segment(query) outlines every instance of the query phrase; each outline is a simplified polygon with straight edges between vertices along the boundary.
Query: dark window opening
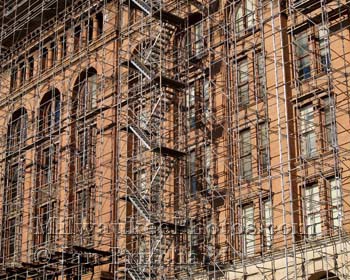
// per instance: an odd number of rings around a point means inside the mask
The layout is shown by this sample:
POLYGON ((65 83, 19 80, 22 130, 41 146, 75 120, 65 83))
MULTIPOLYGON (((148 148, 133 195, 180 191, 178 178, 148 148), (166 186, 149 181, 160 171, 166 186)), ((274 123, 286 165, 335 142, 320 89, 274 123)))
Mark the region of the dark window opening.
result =
POLYGON ((43 186, 47 185, 47 184, 55 182, 57 178, 57 164, 56 151, 56 147, 57 146, 53 145, 51 146, 46 148, 42 150, 39 165, 40 163, 40 168, 41 172, 40 177, 40 185, 43 186))
POLYGON ((15 89, 17 86, 17 67, 13 67, 15 68, 12 68, 11 75, 11 89, 15 89))
POLYGON ((196 155, 196 151, 194 150, 192 151, 191 151, 189 156, 188 163, 189 176, 190 192, 193 194, 197 193, 198 190, 199 192, 199 187, 197 179, 197 170, 196 163, 197 165, 196 155))
POLYGON ((78 79, 74 88, 75 94, 74 104, 73 104, 77 114, 82 115, 86 114, 97 107, 97 72, 93 69, 88 70, 83 72, 78 79))
POLYGON ((251 179, 252 175, 252 163, 251 142, 251 134, 249 129, 240 132, 239 136, 240 140, 239 145, 240 143, 240 174, 242 178, 247 180, 251 179))
POLYGON ((55 236, 55 218, 54 216, 55 204, 56 203, 52 202, 44 205, 39 208, 39 217, 38 232, 40 233, 38 241, 40 245, 49 243, 53 241, 55 236))
POLYGON ((42 134, 46 134, 53 130, 58 128, 59 127, 60 117, 60 105, 61 107, 60 100, 60 93, 55 89, 51 91, 47 93, 46 93, 42 99, 40 106, 39 125, 39 129, 42 134))
POLYGON ((5 257, 10 258, 14 257, 16 248, 16 218, 9 218, 5 223, 5 228, 3 236, 4 238, 3 243, 4 241, 4 247, 3 245, 4 252, 5 257))
POLYGON ((82 37, 81 26, 79 25, 74 28, 74 51, 78 51, 80 49, 81 45, 81 35, 82 37))
POLYGON ((98 36, 102 35, 103 31, 104 24, 103 13, 101 12, 96 14, 97 26, 98 27, 97 30, 97 34, 98 36))
POLYGON ((237 72, 238 78, 237 76, 238 81, 237 85, 238 89, 238 103, 240 107, 245 107, 249 105, 249 78, 248 67, 248 63, 247 59, 245 59, 238 64, 238 74, 237 72))
POLYGON ((26 66, 25 62, 21 62, 23 63, 20 63, 19 68, 20 66, 20 77, 19 84, 22 85, 25 83, 26 77, 26 66))
POLYGON ((90 19, 89 19, 87 24, 88 32, 88 42, 91 43, 93 39, 93 32, 94 34, 93 25, 93 21, 90 19))
POLYGON ((28 76, 30 80, 34 75, 34 59, 33 57, 29 57, 28 62, 28 76))
POLYGON ((83 174, 85 169, 86 170, 90 170, 93 168, 94 164, 94 147, 93 149, 95 138, 95 130, 92 126, 87 128, 83 129, 78 132, 78 136, 77 159, 78 174, 83 174))
POLYGON ((302 33, 303 34, 298 34, 295 39, 296 58, 297 60, 297 69, 298 77, 300 80, 304 80, 310 78, 311 76, 311 61, 310 56, 309 41, 308 34, 302 33))
POLYGON ((257 138, 258 149, 260 172, 266 172, 268 168, 269 162, 269 152, 268 154, 269 147, 268 130, 267 124, 266 122, 261 124, 258 127, 258 140, 257 138))
POLYGON ((19 149, 19 145, 24 143, 26 136, 27 112, 22 108, 13 113, 12 118, 10 122, 8 127, 7 140, 7 144, 9 149, 13 150, 17 150, 19 149))
POLYGON ((46 68, 47 70, 48 62, 48 50, 46 47, 42 49, 41 64, 41 69, 43 72, 46 68))
POLYGON ((62 59, 66 57, 67 55, 67 42, 66 35, 63 35, 60 40, 61 44, 61 57, 62 59))
POLYGON ((57 46, 56 41, 52 42, 51 41, 50 48, 52 52, 52 59, 51 63, 54 63, 57 59, 57 46))

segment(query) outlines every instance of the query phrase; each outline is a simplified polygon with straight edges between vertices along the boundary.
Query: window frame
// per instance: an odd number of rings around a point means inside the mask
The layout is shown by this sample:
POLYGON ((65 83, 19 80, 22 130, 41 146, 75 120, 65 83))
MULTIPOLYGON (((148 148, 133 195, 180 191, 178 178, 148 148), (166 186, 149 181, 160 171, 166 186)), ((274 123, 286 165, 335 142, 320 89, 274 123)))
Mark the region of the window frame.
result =
POLYGON ((45 94, 41 101, 39 109, 39 122, 38 126, 41 137, 48 134, 59 128, 61 117, 61 98, 60 93, 57 89, 53 89, 45 94))
POLYGON ((240 172, 240 178, 241 178, 248 181, 252 178, 253 174, 252 165, 252 149, 251 136, 251 132, 250 128, 249 128, 239 131, 239 152, 240 172), (247 138, 249 138, 249 143, 245 143, 244 138, 243 138, 245 133, 249 134, 248 135, 247 138), (249 166, 248 170, 245 170, 246 166, 249 166))
POLYGON ((17 231, 18 231, 17 218, 16 216, 11 216, 13 217, 8 217, 5 221, 5 227, 3 233, 4 240, 2 241, 3 243, 3 247, 2 249, 4 253, 4 257, 8 259, 8 258, 12 258, 15 257, 17 251, 18 251, 16 247, 17 231))
POLYGON ((26 128, 27 114, 25 111, 19 112, 19 114, 14 120, 13 117, 18 114, 15 113, 19 111, 16 111, 13 115, 8 126, 7 141, 8 148, 8 152, 11 151, 19 150, 20 146, 24 144, 26 140, 26 134, 27 130, 26 128))
POLYGON ((341 183, 340 179, 337 179, 334 177, 327 180, 327 184, 329 184, 329 190, 330 204, 329 202, 330 222, 331 226, 334 230, 339 229, 340 229, 342 225, 341 224, 343 213, 343 209, 342 190, 341 183))
POLYGON ((97 73, 93 72, 89 73, 87 69, 86 75, 80 80, 78 85, 77 86, 77 97, 76 95, 77 101, 76 99, 77 107, 77 112, 79 116, 85 115, 93 110, 97 108, 98 81, 98 77, 97 73))
POLYGON ((93 216, 94 218, 93 211, 93 204, 94 206, 93 200, 94 186, 87 186, 89 187, 84 187, 77 190, 75 194, 76 198, 75 199, 75 208, 76 224, 79 225, 79 223, 82 227, 84 223, 90 226, 93 222, 93 216))
POLYGON ((264 198, 262 202, 263 212, 262 210, 263 216, 263 220, 262 218, 263 224, 263 246, 266 250, 270 250, 273 244, 273 203, 271 198, 264 198), (267 205, 269 205, 269 208, 267 208, 267 205))
POLYGON ((260 173, 264 173, 268 171, 268 167, 270 162, 269 153, 269 145, 268 128, 268 124, 265 120, 265 122, 259 123, 257 127, 257 146, 259 162, 259 171, 260 173))
POLYGON ((196 57, 200 56, 203 53, 205 45, 204 38, 204 26, 202 18, 201 20, 193 25, 193 55, 196 57))
POLYGON ((337 142, 337 139, 335 131, 335 122, 333 112, 334 111, 331 111, 336 109, 334 99, 334 95, 328 95, 320 99, 321 106, 320 110, 321 116, 322 138, 323 148, 325 152, 331 150, 334 145, 333 141, 337 142))
POLYGON ((211 101, 210 86, 210 82, 208 78, 206 77, 205 77, 202 85, 203 93, 203 102, 204 100, 203 107, 204 105, 203 111, 203 115, 206 121, 207 120, 211 117, 211 101))
POLYGON ((197 157, 196 149, 193 149, 189 151, 188 160, 188 175, 189 181, 190 193, 193 195, 197 194, 200 190, 199 187, 199 183, 197 177, 197 160, 196 155, 197 157))
POLYGON ((56 235, 56 219, 55 215, 57 210, 56 207, 56 202, 52 200, 38 206, 38 208, 39 224, 37 225, 39 233, 40 233, 37 240, 39 246, 45 245, 49 245, 53 243, 55 239, 56 235), (47 214, 47 218, 45 218, 46 216, 47 214))
POLYGON ((242 227, 242 251, 243 255, 247 256, 251 256, 255 254, 255 246, 256 242, 255 237, 255 226, 254 221, 255 223, 254 216, 255 209, 253 203, 246 203, 240 207, 241 211, 241 218, 240 216, 242 227), (251 218, 251 222, 247 219, 247 213, 246 212, 248 208, 251 212, 252 216, 248 218, 251 218), (250 232, 253 231, 253 233, 250 232))
POLYGON ((238 33, 245 33, 247 32, 255 26, 256 22, 256 14, 255 9, 254 9, 256 5, 255 0, 241 0, 237 2, 237 3, 234 7, 235 15, 235 19, 234 23, 235 27, 235 31, 238 33), (251 8, 251 11, 249 11, 249 8, 251 8))
POLYGON ((326 25, 319 25, 318 28, 317 32, 318 38, 319 58, 319 68, 320 72, 324 72, 324 73, 328 72, 329 69, 331 64, 331 59, 329 50, 330 46, 329 33, 329 27, 328 29, 326 25), (324 35, 322 31, 326 31, 324 33, 324 35))
POLYGON ((47 70, 48 66, 48 55, 49 51, 47 47, 42 47, 40 62, 41 68, 41 72, 45 72, 43 71, 47 70))
POLYGON ((322 218, 320 212, 321 208, 320 197, 320 188, 317 182, 308 184, 303 187, 303 210, 305 229, 305 233, 308 238, 316 238, 322 234, 322 218), (313 199, 315 195, 316 199, 313 199))
POLYGON ((296 62, 295 66, 298 79, 301 81, 310 79, 312 76, 312 62, 310 46, 311 42, 310 41, 310 36, 307 31, 306 33, 302 32, 299 33, 294 35, 294 43, 296 62), (301 42, 299 41, 304 40, 306 41, 301 42))
POLYGON ((196 128, 196 90, 195 83, 194 83, 190 85, 189 85, 186 96, 186 101, 187 117, 187 121, 189 129, 193 129, 196 128))
POLYGON ((305 158, 312 158, 318 155, 317 139, 317 135, 315 131, 316 126, 315 121, 315 109, 313 104, 307 104, 301 107, 300 107, 298 111, 299 115, 299 132, 301 137, 300 146, 300 155, 305 158))
POLYGON ((249 79, 249 64, 248 57, 245 57, 245 58, 239 61, 237 65, 237 94, 238 104, 240 108, 244 108, 248 106, 249 106, 250 102, 249 79), (242 67, 244 68, 246 69, 242 69, 242 67))
POLYGON ((206 144, 208 145, 204 145, 204 149, 203 168, 203 172, 205 181, 206 189, 210 189, 212 186, 212 178, 211 174, 212 156, 212 148, 211 144, 206 144))
POLYGON ((94 170, 95 164, 95 147, 97 136, 97 130, 95 124, 90 124, 77 129, 77 133, 76 156, 76 175, 81 176, 88 172, 94 170))
POLYGON ((266 85, 265 66, 265 60, 262 52, 257 52, 254 57, 255 65, 256 88, 256 90, 258 99, 259 98, 264 99, 266 96, 266 85))
POLYGON ((40 170, 39 179, 39 185, 42 187, 47 186, 56 182, 57 181, 58 173, 58 165, 57 144, 50 144, 52 145, 43 146, 40 151, 39 158, 39 172, 40 170))

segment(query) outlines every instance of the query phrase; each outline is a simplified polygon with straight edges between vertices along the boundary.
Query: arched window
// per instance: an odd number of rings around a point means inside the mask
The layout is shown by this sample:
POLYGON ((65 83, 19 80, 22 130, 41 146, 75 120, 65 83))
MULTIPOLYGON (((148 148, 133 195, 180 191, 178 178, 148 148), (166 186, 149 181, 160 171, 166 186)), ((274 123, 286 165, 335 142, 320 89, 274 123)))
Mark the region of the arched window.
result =
POLYGON ((243 31, 244 30, 244 26, 243 9, 243 5, 241 1, 236 7, 235 18, 235 28, 238 33, 243 31))
POLYGON ((326 280, 339 280, 339 278, 333 273, 329 271, 320 271, 315 273, 309 277, 309 280, 326 280))
POLYGON ((60 101, 60 94, 58 90, 57 89, 53 89, 45 94, 40 103, 39 116, 39 131, 44 134, 51 132, 59 127, 60 115, 61 106, 60 101))
POLYGON ((20 231, 22 216, 22 210, 21 208, 23 196, 23 191, 24 161, 20 152, 25 143, 26 135, 27 113, 23 107, 13 113, 9 122, 7 132, 7 152, 5 166, 5 176, 4 180, 5 184, 3 196, 3 204, 2 231, 1 256, 5 259, 18 260, 20 249, 19 245, 21 240, 20 231))
POLYGON ((23 144, 26 138, 27 111, 23 108, 21 108, 16 111, 13 114, 10 121, 8 126, 7 141, 7 146, 9 150, 15 150, 19 149, 21 143, 22 144, 23 144))
POLYGON ((77 80, 74 87, 74 98, 73 102, 74 106, 73 106, 79 116, 86 114, 96 107, 97 103, 97 73, 95 69, 89 68, 80 75, 77 80))
POLYGON ((55 217, 57 209, 56 206, 56 187, 58 168, 58 142, 59 140, 53 132, 59 128, 61 116, 61 99, 60 92, 54 88, 44 94, 39 105, 38 122, 39 137, 46 136, 50 136, 50 138, 44 139, 36 149, 36 170, 37 174, 36 179, 36 201, 35 210, 38 217, 34 225, 40 234, 35 235, 34 240, 34 246, 40 246, 47 245, 54 242, 54 236, 52 233, 55 229, 56 224, 55 217))
MULTIPOLYGON (((76 174, 80 176, 92 170, 94 166, 94 158, 95 150, 94 148, 96 135, 95 120, 93 117, 89 118, 84 117, 74 124, 73 128, 75 137, 74 141, 76 149, 75 158, 76 156, 76 174)), ((72 114, 76 114, 78 120, 81 116, 85 116, 91 112, 97 105, 97 73, 94 68, 90 68, 80 74, 74 86, 73 107, 72 114)))
POLYGON ((256 7, 255 0, 241 0, 236 4, 235 9, 235 32, 238 33, 249 30, 250 29, 255 26, 256 20, 256 7))
POLYGON ((96 122, 96 118, 94 114, 90 114, 97 106, 97 73, 95 69, 89 68, 81 73, 74 85, 73 92, 73 98, 72 115, 76 117, 76 121, 72 123, 71 140, 74 147, 74 151, 71 155, 74 161, 75 169, 72 178, 72 188, 74 195, 73 202, 74 207, 73 211, 75 227, 74 229, 78 234, 78 238, 73 241, 83 246, 93 246, 93 229, 92 225, 94 220, 94 213, 93 211, 95 198, 94 187, 95 162, 96 152, 96 141, 97 135, 96 122))

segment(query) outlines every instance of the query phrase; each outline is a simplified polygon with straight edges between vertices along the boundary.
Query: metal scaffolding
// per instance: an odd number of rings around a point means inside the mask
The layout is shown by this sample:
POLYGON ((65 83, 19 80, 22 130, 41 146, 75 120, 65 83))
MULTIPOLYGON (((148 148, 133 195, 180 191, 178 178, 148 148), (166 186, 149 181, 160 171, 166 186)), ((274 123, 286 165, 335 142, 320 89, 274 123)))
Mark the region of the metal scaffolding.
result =
POLYGON ((343 0, 328 1, 305 0, 283 1, 243 0, 233 1, 205 0, 41 1, 1 1, 0 56, 0 162, 1 184, 0 279, 132 279, 349 279, 349 200, 350 190, 348 64, 350 59, 349 4, 343 0))

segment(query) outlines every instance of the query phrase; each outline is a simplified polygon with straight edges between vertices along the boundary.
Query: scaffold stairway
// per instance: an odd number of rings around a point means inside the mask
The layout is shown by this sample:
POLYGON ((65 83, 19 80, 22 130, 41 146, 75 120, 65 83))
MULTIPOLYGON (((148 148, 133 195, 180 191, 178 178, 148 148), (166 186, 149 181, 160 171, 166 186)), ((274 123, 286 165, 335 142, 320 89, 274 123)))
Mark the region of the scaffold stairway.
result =
POLYGON ((137 269, 131 268, 129 268, 128 271, 128 273, 133 280, 146 280, 147 278, 144 273, 137 269))
POLYGON ((128 178, 128 183, 129 193, 128 198, 130 201, 138 211, 147 222, 152 223, 154 222, 154 217, 150 212, 149 207, 150 209, 149 204, 150 204, 147 198, 142 196, 141 193, 143 192, 141 192, 130 178, 128 178))

